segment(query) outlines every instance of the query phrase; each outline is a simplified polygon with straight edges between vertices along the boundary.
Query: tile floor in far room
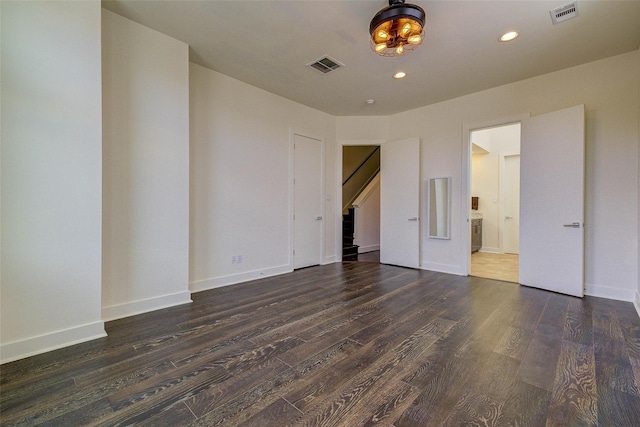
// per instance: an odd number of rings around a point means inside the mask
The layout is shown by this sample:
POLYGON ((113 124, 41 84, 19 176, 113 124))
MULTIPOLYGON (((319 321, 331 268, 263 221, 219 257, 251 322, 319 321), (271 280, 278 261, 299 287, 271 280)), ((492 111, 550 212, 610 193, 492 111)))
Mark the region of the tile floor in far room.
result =
POLYGON ((470 275, 474 276, 518 283, 519 265, 519 255, 515 254, 504 254, 494 253, 476 252, 472 254, 470 275))

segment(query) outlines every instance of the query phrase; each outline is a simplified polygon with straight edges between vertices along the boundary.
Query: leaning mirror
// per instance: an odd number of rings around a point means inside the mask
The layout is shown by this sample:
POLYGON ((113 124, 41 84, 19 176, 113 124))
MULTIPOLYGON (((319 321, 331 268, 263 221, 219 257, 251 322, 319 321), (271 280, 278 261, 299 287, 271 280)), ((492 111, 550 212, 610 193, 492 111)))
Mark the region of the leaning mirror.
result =
POLYGON ((440 177, 438 178, 431 178, 429 181, 429 235, 430 238, 439 239, 450 239, 450 215, 451 193, 451 177, 440 177))

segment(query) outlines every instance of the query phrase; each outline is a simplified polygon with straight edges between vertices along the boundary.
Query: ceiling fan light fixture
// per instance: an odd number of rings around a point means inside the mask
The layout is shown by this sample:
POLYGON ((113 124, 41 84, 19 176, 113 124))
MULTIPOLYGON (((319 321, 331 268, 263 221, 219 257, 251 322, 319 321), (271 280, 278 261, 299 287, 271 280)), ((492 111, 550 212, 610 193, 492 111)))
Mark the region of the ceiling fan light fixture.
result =
POLYGON ((409 36, 407 40, 409 44, 421 44, 422 42, 422 36, 418 34, 418 35, 409 36))
POLYGON ((370 22, 369 32, 371 36, 370 41, 371 47, 373 51, 382 56, 398 56, 412 51, 420 45, 424 38, 424 26, 426 18, 426 14, 422 8, 416 5, 410 4, 405 4, 405 0, 389 0, 389 6, 379 11, 370 22))

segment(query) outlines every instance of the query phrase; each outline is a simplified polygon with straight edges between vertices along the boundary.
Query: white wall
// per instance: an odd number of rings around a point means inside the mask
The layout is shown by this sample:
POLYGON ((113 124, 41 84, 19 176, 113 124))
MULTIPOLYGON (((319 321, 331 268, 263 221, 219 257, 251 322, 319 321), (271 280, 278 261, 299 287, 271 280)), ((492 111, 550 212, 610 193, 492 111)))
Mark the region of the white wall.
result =
POLYGON ((188 288, 189 226, 189 90, 188 45, 103 9, 103 19, 104 175, 102 306, 103 319, 109 320, 191 301, 188 288))
POLYGON ((0 323, 1 361, 5 362, 105 335, 100 311, 101 237, 101 120, 100 2, 0 2, 2 51, 1 160, 1 306, 0 323))
POLYGON ((339 141, 344 145, 379 145, 387 140, 389 131, 389 116, 365 116, 361 117, 355 116, 336 117, 336 134, 339 141), (365 141, 372 141, 369 144, 365 141))
POLYGON ((639 108, 638 97, 640 52, 637 51, 507 85, 395 115, 390 119, 390 139, 397 139, 419 135, 422 139, 422 167, 423 179, 433 176, 453 176, 452 240, 435 240, 422 236, 422 264, 459 274, 466 270, 464 263, 466 248, 464 235, 468 233, 466 220, 468 203, 465 192, 462 131, 465 126, 526 114, 536 115, 579 104, 586 104, 586 243, 585 254, 587 294, 631 301, 638 287, 638 182, 639 108))
POLYGON ((377 174, 374 179, 370 182, 353 204, 355 208, 355 223, 354 244, 359 245, 358 252, 363 253, 380 250, 380 174, 377 174))
POLYGON ((503 184, 501 180, 501 163, 506 155, 515 155, 520 153, 520 124, 498 127, 472 132, 472 142, 478 136, 487 152, 483 154, 472 154, 471 195, 479 197, 479 203, 478 212, 483 214, 482 229, 482 251, 489 252, 503 252, 501 241, 503 222, 500 207, 503 202, 503 184))
POLYGON ((335 262, 338 242, 336 236, 336 181, 335 118, 326 114, 256 88, 196 64, 191 64, 190 83, 191 91, 191 212, 189 273, 192 292, 282 273, 292 270, 291 175, 292 159, 290 145, 293 131, 325 141, 325 187, 324 226, 325 234, 323 262, 335 262), (242 263, 232 263, 233 255, 242 255, 242 263))

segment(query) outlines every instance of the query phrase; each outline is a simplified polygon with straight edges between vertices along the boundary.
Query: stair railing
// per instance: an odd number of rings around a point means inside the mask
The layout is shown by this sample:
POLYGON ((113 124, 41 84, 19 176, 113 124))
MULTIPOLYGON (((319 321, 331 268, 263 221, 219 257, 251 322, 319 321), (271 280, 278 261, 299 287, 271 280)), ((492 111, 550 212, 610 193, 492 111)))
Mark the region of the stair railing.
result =
POLYGON ((360 164, 343 182, 343 212, 346 212, 353 202, 380 170, 380 148, 378 145, 360 164))

